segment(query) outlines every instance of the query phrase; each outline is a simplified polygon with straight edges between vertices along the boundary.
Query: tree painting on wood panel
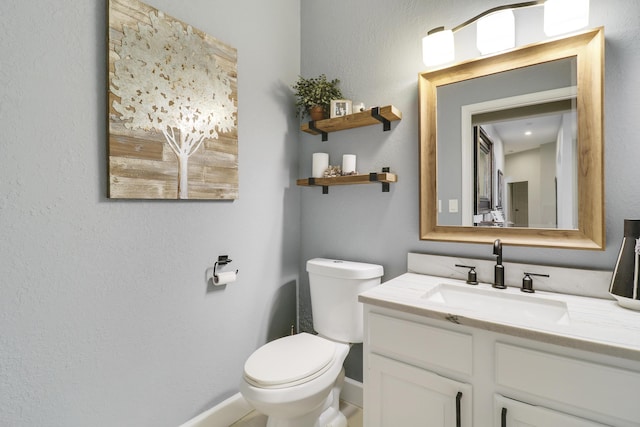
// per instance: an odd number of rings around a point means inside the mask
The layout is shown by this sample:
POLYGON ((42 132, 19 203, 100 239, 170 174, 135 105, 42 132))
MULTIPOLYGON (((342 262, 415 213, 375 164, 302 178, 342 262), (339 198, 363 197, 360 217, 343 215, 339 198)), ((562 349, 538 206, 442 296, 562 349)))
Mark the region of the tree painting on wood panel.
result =
POLYGON ((137 0, 109 0, 109 197, 131 199, 234 199, 238 197, 237 85, 237 50, 212 37, 137 0))

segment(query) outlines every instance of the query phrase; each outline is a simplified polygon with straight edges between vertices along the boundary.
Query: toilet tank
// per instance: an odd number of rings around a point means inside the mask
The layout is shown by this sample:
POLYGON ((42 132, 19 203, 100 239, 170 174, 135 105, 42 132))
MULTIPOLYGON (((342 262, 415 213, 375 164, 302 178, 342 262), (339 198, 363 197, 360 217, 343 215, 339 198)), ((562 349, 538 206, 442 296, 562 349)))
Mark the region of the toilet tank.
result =
POLYGON ((380 284, 383 273, 383 267, 379 265, 348 261, 320 258, 308 260, 306 268, 309 275, 309 281, 314 329, 321 335, 332 340, 351 343, 359 343, 363 341, 363 305, 358 302, 358 294, 380 284))

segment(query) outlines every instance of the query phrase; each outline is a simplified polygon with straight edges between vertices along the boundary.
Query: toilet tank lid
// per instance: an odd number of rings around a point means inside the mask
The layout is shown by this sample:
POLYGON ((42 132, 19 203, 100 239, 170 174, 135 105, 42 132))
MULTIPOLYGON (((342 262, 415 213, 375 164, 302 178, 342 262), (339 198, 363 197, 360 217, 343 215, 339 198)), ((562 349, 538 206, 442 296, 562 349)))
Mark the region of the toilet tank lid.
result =
POLYGON ((315 258, 307 261, 306 268, 307 272, 320 275, 344 279, 366 279, 382 277, 384 273, 383 267, 380 265, 358 262, 321 258, 315 258))

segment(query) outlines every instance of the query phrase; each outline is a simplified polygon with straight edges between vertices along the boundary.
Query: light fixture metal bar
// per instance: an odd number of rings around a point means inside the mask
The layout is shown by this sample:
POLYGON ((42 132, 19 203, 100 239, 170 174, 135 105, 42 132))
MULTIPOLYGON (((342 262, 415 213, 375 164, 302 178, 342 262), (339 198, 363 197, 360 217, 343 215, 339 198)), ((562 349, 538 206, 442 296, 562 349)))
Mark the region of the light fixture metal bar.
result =
POLYGON ((536 6, 544 4, 545 0, 533 0, 535 1, 530 1, 511 4, 495 7, 487 10, 455 27, 452 30, 454 33, 463 28, 473 23, 483 17, 492 13, 503 10, 508 9, 514 9, 526 7, 536 6))
POLYGON ((444 31, 445 27, 444 26, 441 26, 434 28, 428 31, 427 34, 427 35, 431 35, 441 31, 444 31))

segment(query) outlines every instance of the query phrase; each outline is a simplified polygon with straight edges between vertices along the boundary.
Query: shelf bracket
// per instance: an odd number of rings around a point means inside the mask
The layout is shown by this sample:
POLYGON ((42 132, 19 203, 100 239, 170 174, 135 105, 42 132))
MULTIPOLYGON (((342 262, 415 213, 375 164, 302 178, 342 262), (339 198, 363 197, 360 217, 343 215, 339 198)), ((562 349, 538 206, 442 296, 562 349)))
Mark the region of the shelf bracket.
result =
MULTIPOLYGON (((381 183, 382 187, 382 192, 390 192, 390 184, 387 182, 383 182, 381 183)), ((374 172, 369 174, 369 181, 372 182, 377 182, 378 178, 377 173, 374 172)), ((388 167, 383 167, 381 172, 385 173, 390 172, 390 168, 388 167)))
MULTIPOLYGON (((306 179, 309 186, 316 186, 315 178, 314 177, 310 177, 306 179)), ((329 192, 329 187, 327 186, 322 186, 322 194, 328 194, 329 192)))
POLYGON ((379 107, 373 107, 371 110, 371 116, 379 121, 383 124, 383 131, 390 131, 391 127, 391 122, 387 119, 385 117, 381 116, 379 111, 379 107))
POLYGON ((315 125, 315 121, 309 121, 308 124, 310 130, 320 133, 322 137, 322 141, 324 142, 328 141, 328 133, 322 130, 318 129, 315 125))

